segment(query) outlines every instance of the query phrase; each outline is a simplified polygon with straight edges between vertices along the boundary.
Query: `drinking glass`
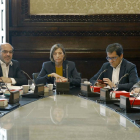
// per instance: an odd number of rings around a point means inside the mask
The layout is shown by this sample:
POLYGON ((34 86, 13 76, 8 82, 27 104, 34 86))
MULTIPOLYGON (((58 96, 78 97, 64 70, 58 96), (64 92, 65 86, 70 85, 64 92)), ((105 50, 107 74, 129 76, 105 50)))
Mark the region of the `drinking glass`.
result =
POLYGON ((29 79, 31 80, 28 80, 29 89, 32 89, 33 80, 29 79))
POLYGON ((114 84, 116 85, 116 87, 112 87, 113 91, 116 91, 118 88, 118 83, 114 84))
POLYGON ((81 83, 84 83, 84 81, 88 81, 88 79, 86 78, 82 78, 81 81, 81 83))

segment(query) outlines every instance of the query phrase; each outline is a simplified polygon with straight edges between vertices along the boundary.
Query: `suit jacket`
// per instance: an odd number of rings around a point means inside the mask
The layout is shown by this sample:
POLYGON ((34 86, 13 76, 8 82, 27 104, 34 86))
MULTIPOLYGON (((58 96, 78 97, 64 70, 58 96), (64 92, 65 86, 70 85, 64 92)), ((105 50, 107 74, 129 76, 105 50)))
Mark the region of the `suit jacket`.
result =
POLYGON ((140 81, 134 85, 133 84, 133 88, 131 89, 136 88, 140 88, 140 81))
MULTIPOLYGON (((27 85, 28 83, 27 79, 21 70, 20 71, 19 62, 18 61, 11 59, 13 60, 11 60, 13 64, 12 63, 12 67, 10 64, 9 69, 8 79, 9 78, 14 78, 16 82, 16 86, 27 85)), ((4 76, 3 75, 3 72, 2 71, 1 64, 0 67, 0 77, 4 76)))
MULTIPOLYGON (((71 61, 64 61, 63 64, 63 77, 67 77, 69 80, 71 87, 72 85, 76 86, 80 86, 81 80, 81 78, 78 72, 77 71, 76 66, 75 68, 75 63, 71 61), (68 78, 67 76, 68 74, 68 78)), ((36 84, 41 84, 41 83, 45 84, 50 83, 54 84, 54 78, 50 77, 48 77, 48 74, 55 73, 56 73, 55 64, 54 62, 48 61, 49 62, 44 62, 42 66, 42 68, 36 80, 36 84)))
MULTIPOLYGON (((118 86, 118 90, 124 90, 129 91, 132 87, 134 84, 138 82, 138 76, 136 66, 132 63, 128 61, 125 59, 123 59, 121 64, 119 76, 119 79, 127 73, 129 74, 129 75, 123 78, 122 79, 119 84, 118 86)), ((103 80, 103 78, 109 78, 112 82, 112 76, 113 68, 111 67, 109 62, 107 62, 103 64, 101 68, 98 72, 98 73, 93 76, 90 80, 90 81, 94 86, 94 84, 96 81, 101 72, 105 70, 106 69, 108 70, 100 75, 102 76, 99 77, 99 79, 103 80)))

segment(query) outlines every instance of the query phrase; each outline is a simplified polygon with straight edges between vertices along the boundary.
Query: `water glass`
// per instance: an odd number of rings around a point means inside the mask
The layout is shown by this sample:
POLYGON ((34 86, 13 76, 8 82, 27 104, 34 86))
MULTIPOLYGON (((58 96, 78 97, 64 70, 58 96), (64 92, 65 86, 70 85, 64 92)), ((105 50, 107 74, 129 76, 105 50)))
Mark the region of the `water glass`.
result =
POLYGON ((28 80, 29 89, 31 89, 33 82, 33 80, 29 79, 31 80, 28 80))

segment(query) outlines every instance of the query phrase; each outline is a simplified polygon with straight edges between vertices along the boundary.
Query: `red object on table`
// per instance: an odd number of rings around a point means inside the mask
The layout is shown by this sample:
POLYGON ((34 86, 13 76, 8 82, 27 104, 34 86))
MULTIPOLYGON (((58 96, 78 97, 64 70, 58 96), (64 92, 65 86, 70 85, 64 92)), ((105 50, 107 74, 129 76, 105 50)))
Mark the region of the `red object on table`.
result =
POLYGON ((100 94, 100 89, 103 87, 98 87, 94 86, 93 88, 93 86, 89 87, 92 88, 93 93, 94 92, 99 92, 100 94))
POLYGON ((123 96, 130 97, 130 93, 129 92, 121 91, 113 91, 113 95, 114 93, 115 95, 114 94, 115 98, 120 98, 121 94, 123 96))
POLYGON ((133 103, 133 105, 140 105, 140 99, 138 98, 136 98, 136 100, 134 97, 130 97, 129 99, 131 106, 132 104, 133 103), (135 101, 133 100, 135 99, 135 101), (134 104, 133 102, 134 101, 134 104))

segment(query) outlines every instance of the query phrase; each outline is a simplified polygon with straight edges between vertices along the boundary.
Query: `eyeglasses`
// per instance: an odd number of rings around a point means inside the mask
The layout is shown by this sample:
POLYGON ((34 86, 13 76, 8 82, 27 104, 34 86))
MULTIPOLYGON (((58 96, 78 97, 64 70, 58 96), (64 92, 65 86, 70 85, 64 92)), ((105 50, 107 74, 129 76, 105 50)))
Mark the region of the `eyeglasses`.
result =
POLYGON ((107 57, 105 58, 109 61, 112 60, 113 61, 117 61, 115 60, 119 57, 118 56, 116 57, 107 57))
POLYGON ((56 56, 59 55, 59 56, 63 55, 63 52, 58 52, 60 53, 55 53, 52 55, 56 56))
POLYGON ((15 52, 13 50, 9 51, 5 50, 0 51, 5 54, 10 53, 8 54, 13 54, 15 52))

